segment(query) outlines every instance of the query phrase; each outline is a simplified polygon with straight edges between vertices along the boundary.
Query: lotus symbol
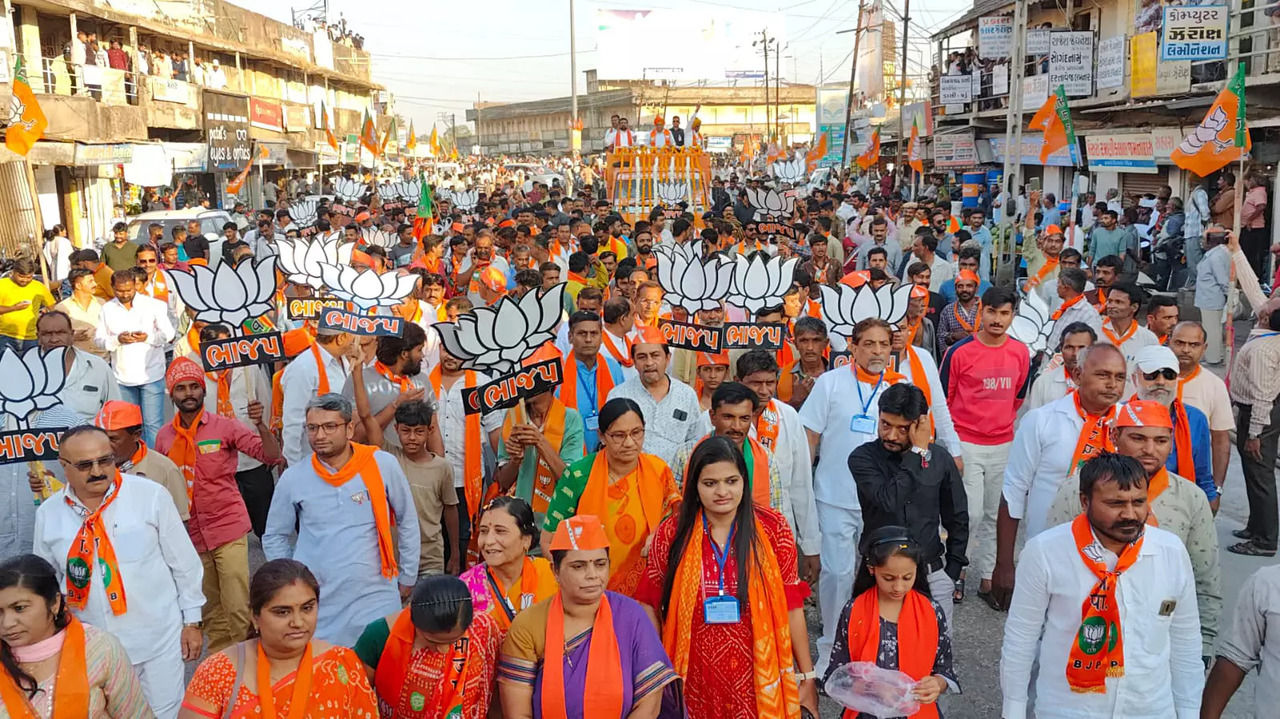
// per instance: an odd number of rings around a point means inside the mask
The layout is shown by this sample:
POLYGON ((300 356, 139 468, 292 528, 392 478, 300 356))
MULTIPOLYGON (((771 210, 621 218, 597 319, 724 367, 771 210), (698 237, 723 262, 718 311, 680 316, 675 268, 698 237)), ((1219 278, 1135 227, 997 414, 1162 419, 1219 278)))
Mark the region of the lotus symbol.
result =
POLYGON ((324 287, 320 266, 325 263, 342 266, 349 265, 352 253, 355 247, 355 243, 341 243, 339 234, 335 232, 309 241, 301 239, 280 239, 276 240, 280 268, 287 276, 288 281, 299 285, 306 284, 317 290, 324 287))
POLYGON ((332 296, 354 304, 361 310, 367 310, 376 306, 394 306, 415 290, 419 276, 414 274, 391 272, 380 274, 371 269, 360 271, 352 267, 320 263, 321 275, 332 296))
POLYGON ((1036 291, 1025 293, 1019 304, 1018 309, 1008 329, 1008 335, 1028 346, 1032 356, 1048 348, 1048 340, 1055 323, 1051 318, 1052 314, 1048 306, 1036 291))
POLYGON ((434 190, 434 198, 440 202, 452 202, 453 198, 453 192, 448 188, 442 187, 434 190))
POLYGON ((806 170, 805 161, 803 156, 796 156, 793 160, 775 162, 772 167, 774 177, 780 181, 794 184, 800 180, 804 175, 806 170))
POLYGON ((421 182, 418 178, 413 180, 397 183, 399 186, 399 192, 398 199, 409 206, 416 206, 420 198, 421 188, 421 182))
POLYGON ((389 248, 398 243, 398 237, 393 233, 386 232, 376 227, 371 227, 367 228, 361 228, 361 234, 364 240, 365 244, 385 248, 389 248))
POLYGON ((57 348, 43 355, 36 346, 20 353, 12 349, 6 349, 0 357, 0 377, 5 378, 0 384, 0 412, 14 418, 20 428, 26 428, 28 415, 34 410, 46 410, 60 403, 59 395, 65 383, 65 354, 68 348, 57 348))
POLYGON ((1224 141, 1218 137, 1227 127, 1229 123, 1229 117, 1222 107, 1218 106, 1183 140, 1178 149, 1186 155, 1193 155, 1200 151, 1203 146, 1209 143, 1213 143, 1215 153, 1220 153, 1232 146, 1234 142, 1234 138, 1224 141))
POLYGON ((772 217, 786 219, 792 216, 794 210, 795 196, 790 194, 773 189, 747 188, 749 205, 756 210, 755 218, 758 222, 772 217))
POLYGON ((206 322, 220 322, 238 326, 246 320, 263 316, 275 309, 272 302, 275 289, 275 255, 253 261, 245 261, 234 267, 228 262, 220 263, 216 270, 200 265, 193 265, 189 271, 169 271, 169 275, 183 302, 196 312, 195 319, 206 322))
POLYGON ((367 193, 369 187, 363 182, 339 176, 333 179, 333 185, 335 198, 341 201, 345 204, 354 204, 360 202, 367 193))
POLYGON ((831 332, 844 336, 851 336, 855 325, 863 319, 878 318, 892 324, 900 322, 905 315, 912 288, 908 283, 898 287, 887 284, 874 291, 868 283, 855 288, 842 284, 837 289, 825 285, 821 287, 823 315, 831 332))
POLYGON ((314 200, 304 200, 291 205, 288 210, 289 215, 293 222, 297 224, 300 229, 309 229, 316 225, 318 218, 318 202, 314 200))
POLYGON ((452 193, 451 199, 456 208, 465 213, 470 213, 475 207, 478 201, 478 192, 474 189, 469 189, 463 191, 452 193))
POLYGON ((694 243, 687 243, 670 254, 660 254, 656 255, 658 280, 666 294, 667 301, 673 305, 682 307, 690 314, 720 306, 720 302, 728 295, 733 283, 734 263, 719 255, 701 259, 697 249, 685 250, 694 243))
POLYGON ((791 287, 794 268, 799 259, 794 257, 786 260, 776 257, 765 257, 762 253, 752 254, 751 260, 740 254, 736 256, 733 277, 733 284, 726 301, 746 309, 753 315, 763 308, 781 305, 785 294, 791 287))
POLYGON ((448 353, 463 360, 466 368, 501 374, 509 372, 544 343, 555 338, 555 330, 561 318, 566 282, 546 291, 526 293, 519 301, 505 296, 494 306, 477 308, 471 312, 461 315, 455 323, 437 323, 433 325, 448 353))
POLYGON ((682 181, 677 182, 662 182, 656 183, 656 194, 661 203, 666 206, 673 206, 685 199, 686 195, 686 183, 682 181))

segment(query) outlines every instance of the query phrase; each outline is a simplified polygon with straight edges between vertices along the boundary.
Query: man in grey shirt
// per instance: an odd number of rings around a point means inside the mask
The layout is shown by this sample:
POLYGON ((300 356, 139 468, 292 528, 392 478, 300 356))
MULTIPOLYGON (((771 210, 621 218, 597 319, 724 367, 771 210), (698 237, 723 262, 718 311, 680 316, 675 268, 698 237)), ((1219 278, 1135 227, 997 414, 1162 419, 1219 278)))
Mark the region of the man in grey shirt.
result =
POLYGON ((1201 313, 1201 323, 1206 333, 1206 345, 1203 360, 1204 364, 1218 364, 1223 361, 1224 343, 1224 326, 1223 315, 1230 281, 1231 255, 1226 245, 1227 231, 1219 225, 1212 225, 1207 230, 1201 242, 1205 252, 1197 266, 1194 304, 1201 313))
POLYGON ((1274 621, 1280 613, 1280 564, 1261 568, 1248 578, 1241 587, 1230 626, 1221 638, 1216 660, 1206 682, 1200 714, 1201 719, 1220 719, 1230 699, 1239 688, 1246 674, 1256 668, 1259 675, 1254 683, 1255 691, 1254 706, 1259 717, 1269 714, 1263 708, 1280 706, 1280 622, 1274 621))
POLYGON ((644 452, 658 457, 671 466, 680 448, 706 434, 709 420, 705 420, 697 393, 686 384, 668 375, 667 368, 670 362, 670 351, 657 327, 641 327, 630 351, 638 375, 615 387, 609 395, 610 400, 622 397, 635 401, 640 407, 645 423, 644 452))
POLYGON ((1124 259, 1124 252, 1129 233, 1126 229, 1117 226, 1118 214, 1114 211, 1109 209, 1102 212, 1098 219, 1098 224, 1093 227, 1090 233, 1090 243, 1086 255, 1091 264, 1100 258, 1112 255, 1118 256, 1124 259))

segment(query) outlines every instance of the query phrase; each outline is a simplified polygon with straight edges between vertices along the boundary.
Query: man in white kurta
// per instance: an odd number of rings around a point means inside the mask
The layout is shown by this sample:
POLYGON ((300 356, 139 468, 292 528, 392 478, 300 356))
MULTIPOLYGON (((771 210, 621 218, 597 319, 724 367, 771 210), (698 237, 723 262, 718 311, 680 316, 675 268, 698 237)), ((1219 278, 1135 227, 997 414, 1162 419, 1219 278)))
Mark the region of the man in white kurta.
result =
POLYGON ((65 584, 69 553, 88 517, 101 507, 102 521, 113 548, 126 600, 124 611, 117 615, 109 602, 100 564, 90 576, 87 603, 74 611, 78 618, 118 637, 140 679, 149 705, 159 719, 175 719, 185 690, 183 659, 198 659, 201 646, 199 623, 205 599, 202 592, 203 566, 166 488, 148 479, 127 474, 103 496, 100 488, 115 472, 114 456, 107 434, 99 428, 81 427, 62 441, 62 463, 69 483, 42 503, 36 513, 33 552, 50 562, 58 571, 60 582, 65 584), (81 471, 74 463, 109 457, 111 461, 81 471), (96 498, 82 501, 81 496, 96 498))
MULTIPOLYGON (((372 459, 380 475, 387 512, 394 521, 392 531, 400 553, 394 563, 397 571, 384 573, 375 503, 364 474, 358 473, 342 482, 323 479, 310 458, 292 465, 279 477, 261 546, 268 560, 289 557, 306 564, 318 578, 322 598, 315 637, 344 646, 352 646, 368 623, 398 611, 417 579, 420 543, 418 517, 407 479, 393 455, 375 450, 372 459)), ((325 472, 341 476, 344 466, 353 460, 351 439, 353 411, 352 403, 332 392, 314 399, 306 410, 304 430, 314 450, 315 460, 325 472)))
POLYGON ((289 362, 281 376, 282 412, 281 450, 290 467, 306 461, 311 452, 304 429, 306 404, 319 394, 341 391, 349 373, 349 361, 346 357, 354 340, 348 334, 321 329, 317 334, 317 340, 308 350, 289 362))

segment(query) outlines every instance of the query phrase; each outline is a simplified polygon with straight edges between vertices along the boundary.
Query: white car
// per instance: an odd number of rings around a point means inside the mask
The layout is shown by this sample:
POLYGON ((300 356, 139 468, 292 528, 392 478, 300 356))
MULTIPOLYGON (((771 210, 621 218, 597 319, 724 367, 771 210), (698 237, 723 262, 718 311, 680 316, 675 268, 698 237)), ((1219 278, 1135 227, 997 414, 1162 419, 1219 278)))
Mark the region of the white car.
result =
POLYGON ((172 241, 172 227, 185 226, 192 220, 199 220, 201 234, 209 243, 209 265, 215 268, 220 263, 222 255, 223 235, 223 226, 232 220, 231 216, 226 210, 195 207, 181 210, 171 210, 148 212, 130 218, 128 224, 128 239, 139 244, 145 243, 149 236, 149 224, 160 224, 163 228, 164 241, 172 241))

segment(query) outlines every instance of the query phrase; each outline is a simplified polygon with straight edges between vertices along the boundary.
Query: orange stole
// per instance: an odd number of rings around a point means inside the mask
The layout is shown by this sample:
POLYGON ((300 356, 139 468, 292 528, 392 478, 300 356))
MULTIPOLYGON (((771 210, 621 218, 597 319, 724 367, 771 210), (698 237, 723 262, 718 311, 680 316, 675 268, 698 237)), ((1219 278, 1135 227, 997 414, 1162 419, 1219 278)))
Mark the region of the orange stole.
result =
MULTIPOLYGON (((755 561, 749 561, 749 601, 751 609, 752 663, 758 716, 773 719, 798 719, 800 712, 797 684, 794 680, 794 663, 787 604, 783 591, 784 583, 773 548, 761 538, 766 536, 762 525, 756 519, 755 561)), ((693 613, 702 611, 701 590, 703 579, 702 561, 704 532, 701 516, 694 523, 682 557, 676 567, 667 569, 676 573, 662 634, 663 644, 678 676, 687 677, 690 657, 693 613)))
MULTIPOLYGON (((559 476, 552 474, 548 465, 538 456, 530 501, 533 512, 545 514, 559 476)), ((565 405, 557 399, 553 398, 541 431, 551 445, 559 450, 563 442, 565 427, 565 405)), ((508 441, 518 412, 508 411, 504 420, 502 435, 504 443, 508 441)), ((536 450, 526 449, 526 453, 533 450, 536 455, 536 450)), ((522 421, 528 421, 526 416, 522 421)))
POLYGON ((377 533, 379 555, 382 575, 387 578, 395 578, 398 574, 393 539, 391 529, 392 519, 384 484, 375 456, 377 447, 351 442, 352 455, 346 464, 335 472, 330 472, 313 453, 311 457, 311 466, 316 475, 332 486, 337 488, 359 474, 366 486, 377 533))
MULTIPOLYGON (((609 718, 621 716, 622 687, 624 680, 618 644, 613 625, 611 608, 608 596, 603 595, 593 624, 583 699, 583 707, 590 707, 590 715, 609 718)), ((541 706, 543 719, 567 719, 564 683, 564 658, 565 638, 563 605, 559 591, 552 598, 548 613, 543 671, 541 706)))
POLYGON ((588 479, 581 496, 575 514, 590 514, 602 518, 610 544, 611 574, 607 589, 629 596, 633 595, 638 586, 646 564, 642 551, 650 536, 658 527, 672 506, 679 501, 671 471, 665 462, 655 456, 643 453, 639 455, 637 467, 632 473, 614 482, 610 481, 606 454, 602 451, 596 453, 588 479))
MULTIPOLYGON (((468 515, 474 519, 478 516, 481 505, 483 475, 481 414, 466 414, 464 421, 464 491, 468 515)), ((438 363, 429 374, 429 381, 435 392, 438 401, 442 396, 442 368, 438 363)), ((464 389, 474 389, 478 383, 476 372, 472 370, 464 370, 464 389)))
POLYGON ((373 684, 381 707, 389 707, 395 716, 409 716, 412 691, 406 693, 406 689, 422 689, 417 692, 427 698, 427 704, 417 716, 428 717, 452 717, 450 710, 464 702, 462 691, 469 667, 476 653, 470 652, 459 661, 457 655, 461 646, 464 652, 471 642, 465 635, 451 646, 445 661, 445 674, 439 685, 431 687, 416 687, 414 675, 409 674, 408 669, 413 650, 415 631, 408 607, 399 613, 392 625, 374 676, 373 684))
MULTIPOLYGON (((560 392, 561 402, 567 407, 579 410, 577 392, 577 360, 574 352, 570 351, 563 361, 563 377, 560 392)), ((614 386, 613 378, 606 361, 597 356, 595 374, 596 398, 596 407, 592 408, 595 414, 603 406, 614 386)))
MULTIPOLYGON (((911 589, 906 596, 897 622, 898 632, 899 670, 918 681, 932 674, 939 638, 939 629, 933 604, 920 593, 911 589)), ((875 663, 880 649, 880 620, 878 591, 873 588, 861 594, 854 602, 849 617, 847 643, 852 661, 875 663)), ((912 715, 912 719, 934 719, 939 716, 936 704, 921 704, 919 711, 912 715)), ((855 719, 857 713, 845 709, 843 719, 855 719)))
MULTIPOLYGON (((73 615, 65 630, 66 634, 56 670, 51 719, 84 719, 89 716, 89 687, 87 670, 85 630, 82 623, 73 615)), ((0 703, 12 719, 40 719, 30 704, 25 693, 11 677, 7 671, 0 671, 0 703)))

